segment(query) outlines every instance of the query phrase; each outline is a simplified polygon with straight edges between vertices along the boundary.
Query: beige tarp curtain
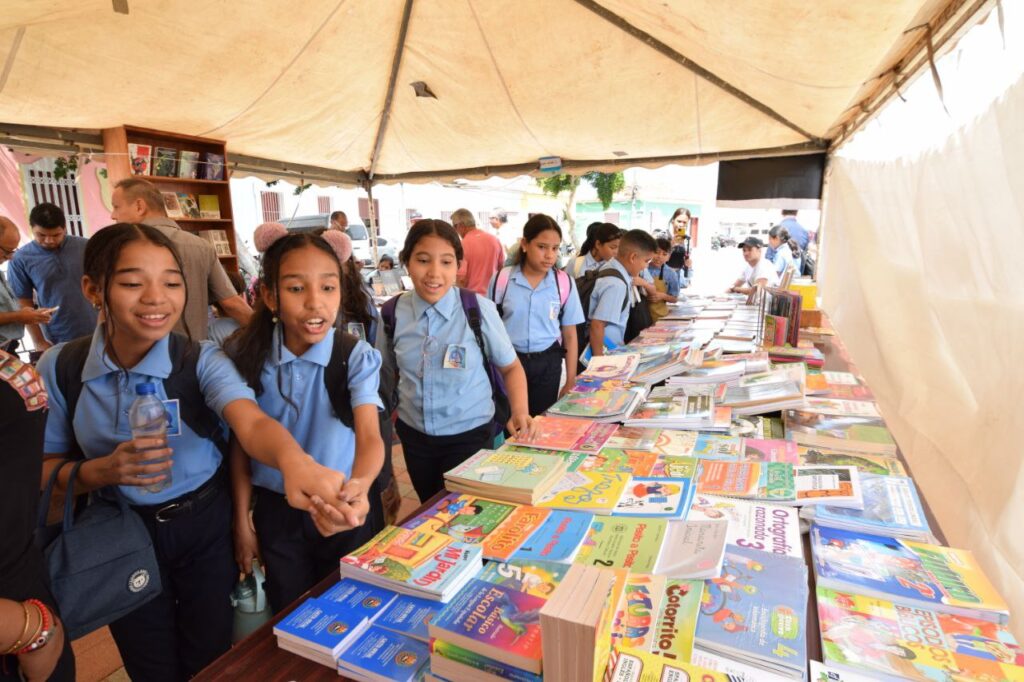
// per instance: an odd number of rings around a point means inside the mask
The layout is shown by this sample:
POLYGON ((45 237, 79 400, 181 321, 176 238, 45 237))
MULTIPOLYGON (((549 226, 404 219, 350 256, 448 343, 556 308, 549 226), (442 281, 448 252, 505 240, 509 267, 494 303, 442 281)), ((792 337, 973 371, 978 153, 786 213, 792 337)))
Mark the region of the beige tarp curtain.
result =
MULTIPOLYGON (((681 65, 595 12, 605 9, 749 96, 812 137, 825 137, 918 33, 905 31, 933 16, 941 0, 742 0, 725 4, 715 0, 603 0, 589 4, 583 0, 417 0, 412 7, 391 116, 375 170, 381 175, 530 163, 547 154, 576 160, 658 157, 768 148, 806 142, 809 138, 681 65), (438 98, 416 98, 411 82, 424 81, 438 98)), ((128 15, 115 13, 110 0, 2 0, 0 6, 0 122, 93 129, 128 124, 228 140, 228 152, 346 171, 370 167, 405 4, 405 0, 305 0, 299 4, 276 1, 126 0, 128 15)))
MULTIPOLYGON (((825 201, 822 301, 865 377, 878 396, 885 420, 891 425, 951 544, 972 549, 1012 607, 1024 604, 1024 415, 1019 403, 1024 391, 1024 202, 1024 82, 1020 80, 989 110, 938 149, 915 158, 879 163, 834 158, 825 201)), ((1018 638, 1024 637, 1024 621, 1018 617, 1010 622, 1018 638)))

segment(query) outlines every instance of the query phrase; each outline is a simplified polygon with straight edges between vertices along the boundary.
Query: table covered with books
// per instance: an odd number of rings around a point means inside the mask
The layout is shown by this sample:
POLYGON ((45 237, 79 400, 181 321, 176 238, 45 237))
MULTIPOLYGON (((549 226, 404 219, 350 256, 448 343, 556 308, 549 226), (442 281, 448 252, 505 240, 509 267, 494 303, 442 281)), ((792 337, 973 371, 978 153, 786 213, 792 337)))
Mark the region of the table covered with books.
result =
POLYGON ((736 298, 690 299, 615 354, 593 359, 572 390, 541 417, 537 437, 481 452, 446 475, 447 490, 340 562, 340 569, 203 672, 199 679, 311 680, 344 677, 357 680, 644 680, 693 679, 741 682, 812 679, 1024 680, 1024 654, 1006 628, 1008 609, 969 552, 949 548, 863 381, 831 328, 799 328, 800 295, 777 291, 770 304, 749 307, 736 298))

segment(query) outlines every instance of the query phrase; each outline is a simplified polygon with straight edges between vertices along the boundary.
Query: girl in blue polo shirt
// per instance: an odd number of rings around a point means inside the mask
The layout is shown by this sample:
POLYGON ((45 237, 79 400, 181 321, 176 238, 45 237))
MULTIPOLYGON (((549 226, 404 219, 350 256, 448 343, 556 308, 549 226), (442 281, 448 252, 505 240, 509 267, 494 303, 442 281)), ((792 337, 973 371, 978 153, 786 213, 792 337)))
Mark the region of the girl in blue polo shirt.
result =
POLYGON ((232 467, 235 490, 235 529, 237 558, 242 568, 249 566, 256 539, 267 570, 267 593, 272 609, 278 612, 334 569, 340 557, 361 546, 384 527, 379 497, 371 496, 371 487, 383 463, 383 446, 378 422, 380 354, 364 341, 356 341, 347 359, 347 385, 353 420, 351 429, 336 415, 324 380, 336 341, 335 321, 341 304, 341 265, 334 250, 323 238, 306 233, 286 236, 273 243, 263 256, 259 299, 251 321, 225 344, 226 351, 255 393, 259 407, 287 428, 318 463, 344 475, 345 521, 339 524, 316 513, 307 515, 288 507, 280 472, 259 462, 251 463, 251 487, 245 470, 249 460, 232 444, 232 467), (252 519, 255 531, 249 526, 250 499, 254 488, 256 500, 252 519))
POLYGON ((560 227, 551 217, 537 213, 525 223, 516 265, 501 270, 492 277, 488 290, 490 298, 494 300, 525 372, 529 389, 529 411, 532 417, 543 413, 558 399, 560 392, 567 392, 575 382, 578 351, 576 325, 585 321, 574 281, 555 267, 562 238, 560 227), (561 381, 563 361, 566 369, 566 380, 563 388, 561 381))
MULTIPOLYGON (((387 329, 376 338, 387 371, 398 371, 399 396, 397 434, 401 440, 408 472, 419 498, 425 501, 443 488, 443 474, 479 450, 494 445, 492 390, 485 363, 454 280, 463 254, 460 240, 452 225, 440 220, 419 220, 409 232, 400 258, 414 284, 414 290, 399 295, 394 305, 393 332, 387 329)), ((509 396, 511 415, 506 427, 513 434, 530 432, 532 424, 528 404, 526 377, 493 302, 474 294, 481 318, 481 329, 488 360, 499 368, 509 396)))
MULTIPOLYGON (((223 418, 252 457, 282 472, 290 503, 342 522, 344 514, 323 500, 347 508, 342 499, 343 475, 314 463, 282 426, 258 409, 252 392, 224 354, 211 341, 195 344, 183 337, 170 338, 187 300, 182 264, 170 241, 153 227, 120 223, 102 229, 91 237, 84 255, 83 292, 102 320, 92 336, 51 348, 38 363, 50 396, 45 441, 44 479, 58 458, 80 449, 85 459, 74 482, 76 492, 102 489, 125 500, 140 515, 150 533, 161 572, 162 594, 109 625, 130 677, 140 680, 182 680, 192 676, 230 647, 233 613, 229 600, 236 576, 231 550, 230 497, 215 436, 221 433, 217 418, 223 418), (166 439, 132 438, 127 416, 138 383, 153 383, 173 418, 166 439), (186 365, 194 365, 194 380, 175 399, 170 401, 163 381, 181 375, 186 365), (66 372, 80 373, 80 390, 72 412, 60 385, 68 386, 66 372), (172 482, 160 492, 147 492, 143 487, 165 479, 170 472, 172 482), (66 349, 71 357, 85 357, 80 370, 59 359, 66 349), (180 357, 172 357, 172 348, 185 349, 180 357), (88 354, 78 355, 84 344, 88 354)), ((66 488, 71 466, 60 471, 59 489, 66 488)))
POLYGON ((566 270, 574 278, 578 278, 590 271, 598 269, 601 265, 615 257, 617 253, 621 235, 621 230, 613 224, 609 223, 595 222, 588 226, 584 243, 580 247, 579 255, 566 270))

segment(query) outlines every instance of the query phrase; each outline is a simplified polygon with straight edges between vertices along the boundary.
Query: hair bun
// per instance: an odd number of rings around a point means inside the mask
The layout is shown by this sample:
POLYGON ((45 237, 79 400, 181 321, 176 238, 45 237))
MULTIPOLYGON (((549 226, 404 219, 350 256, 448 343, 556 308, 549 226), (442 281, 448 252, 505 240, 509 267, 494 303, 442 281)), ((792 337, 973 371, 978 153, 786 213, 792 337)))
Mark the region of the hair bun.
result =
POLYGON ((271 246, 275 242, 288 234, 288 230, 283 224, 275 222, 265 222, 258 226, 254 232, 253 239, 254 245, 258 253, 265 253, 271 246))
POLYGON ((351 258, 353 251, 352 239, 345 233, 338 230, 328 229, 320 236, 332 247, 341 263, 345 263, 351 258))

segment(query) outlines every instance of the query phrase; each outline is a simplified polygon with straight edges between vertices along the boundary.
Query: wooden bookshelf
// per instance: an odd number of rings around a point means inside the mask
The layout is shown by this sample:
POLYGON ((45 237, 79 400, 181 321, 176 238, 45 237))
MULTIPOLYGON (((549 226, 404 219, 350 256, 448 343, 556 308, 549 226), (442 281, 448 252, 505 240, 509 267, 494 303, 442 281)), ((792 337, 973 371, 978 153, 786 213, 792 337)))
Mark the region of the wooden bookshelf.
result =
POLYGON ((221 218, 172 218, 184 229, 197 234, 210 229, 223 230, 227 235, 232 255, 220 255, 219 260, 226 269, 238 271, 237 252, 230 189, 228 179, 226 146, 224 141, 166 132, 133 126, 124 125, 103 130, 104 149, 107 155, 107 170, 111 187, 126 177, 139 177, 153 183, 162 192, 182 193, 194 195, 212 195, 217 197, 221 218), (204 153, 220 154, 224 159, 223 180, 211 180, 200 178, 153 175, 157 146, 175 150, 175 173, 181 165, 181 151, 199 152, 201 162, 204 153), (152 150, 147 174, 134 174, 128 144, 150 145, 152 150))

